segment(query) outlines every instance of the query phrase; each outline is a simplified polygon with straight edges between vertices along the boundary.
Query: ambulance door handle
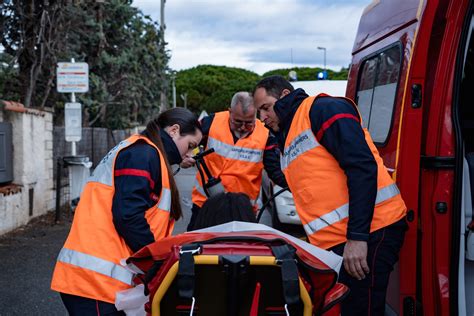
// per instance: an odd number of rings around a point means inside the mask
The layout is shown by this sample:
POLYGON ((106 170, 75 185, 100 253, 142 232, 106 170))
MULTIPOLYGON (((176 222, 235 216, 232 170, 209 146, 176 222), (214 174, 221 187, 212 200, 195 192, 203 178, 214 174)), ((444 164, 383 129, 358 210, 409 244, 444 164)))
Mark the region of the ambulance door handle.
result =
POLYGON ((422 105, 422 88, 421 84, 413 84, 412 87, 411 92, 412 100, 411 104, 413 108, 420 108, 422 105))
POLYGON ((448 210, 448 207, 446 202, 436 202, 436 204, 435 209, 437 213, 442 214, 446 214, 448 210))

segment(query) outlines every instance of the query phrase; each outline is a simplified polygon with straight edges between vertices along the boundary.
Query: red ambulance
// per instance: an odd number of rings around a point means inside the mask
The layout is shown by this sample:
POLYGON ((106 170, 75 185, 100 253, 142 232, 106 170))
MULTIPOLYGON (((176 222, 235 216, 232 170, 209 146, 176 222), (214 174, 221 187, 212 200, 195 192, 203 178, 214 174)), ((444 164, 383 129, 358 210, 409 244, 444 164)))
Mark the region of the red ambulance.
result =
POLYGON ((392 274, 389 289, 387 315, 474 315, 474 235, 473 213, 474 179, 474 37, 473 0, 375 0, 363 11, 352 52, 352 59, 346 95, 356 101, 365 123, 378 147, 387 167, 396 181, 408 208, 409 227, 398 265, 392 274))

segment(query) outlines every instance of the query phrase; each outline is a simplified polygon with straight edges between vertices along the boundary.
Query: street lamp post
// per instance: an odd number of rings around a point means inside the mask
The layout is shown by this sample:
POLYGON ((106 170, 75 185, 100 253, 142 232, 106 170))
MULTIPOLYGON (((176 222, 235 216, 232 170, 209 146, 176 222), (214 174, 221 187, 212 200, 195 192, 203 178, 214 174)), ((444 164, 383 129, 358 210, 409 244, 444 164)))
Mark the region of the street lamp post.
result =
POLYGON ((172 90, 172 103, 173 101, 172 107, 175 108, 176 106, 176 72, 174 71, 171 72, 172 90))
POLYGON ((323 47, 318 46, 317 49, 319 50, 323 50, 324 52, 324 66, 323 75, 323 79, 327 79, 326 61, 326 49, 327 48, 323 47))
MULTIPOLYGON (((165 72, 163 68, 160 72, 161 85, 160 100, 161 104, 160 105, 160 111, 163 111, 168 108, 167 92, 169 88, 168 83, 165 72)), ((160 13, 160 52, 165 56, 165 31, 166 27, 165 22, 165 4, 166 0, 161 0, 160 13)))
POLYGON ((186 92, 180 95, 180 96, 184 103, 184 108, 187 108, 187 99, 188 93, 186 92))

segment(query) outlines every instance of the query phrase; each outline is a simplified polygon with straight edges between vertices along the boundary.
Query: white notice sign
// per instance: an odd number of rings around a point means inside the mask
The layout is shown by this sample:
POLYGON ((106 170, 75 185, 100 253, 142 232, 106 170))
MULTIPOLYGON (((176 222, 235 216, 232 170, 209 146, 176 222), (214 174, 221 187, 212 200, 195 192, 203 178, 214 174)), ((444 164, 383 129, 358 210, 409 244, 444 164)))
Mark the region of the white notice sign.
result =
POLYGON ((89 68, 87 63, 81 63, 59 62, 57 65, 57 91, 60 93, 80 93, 87 92, 89 88, 89 68))
POLYGON ((65 140, 69 142, 77 142, 81 140, 82 136, 82 112, 80 103, 65 103, 65 140))

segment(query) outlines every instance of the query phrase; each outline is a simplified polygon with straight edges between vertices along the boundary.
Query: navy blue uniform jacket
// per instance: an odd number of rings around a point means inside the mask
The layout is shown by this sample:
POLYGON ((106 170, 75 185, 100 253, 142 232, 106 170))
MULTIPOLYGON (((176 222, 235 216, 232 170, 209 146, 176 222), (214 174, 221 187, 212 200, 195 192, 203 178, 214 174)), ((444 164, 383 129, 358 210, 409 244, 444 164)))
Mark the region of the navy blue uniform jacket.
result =
MULTIPOLYGON (((377 164, 370 149, 366 143, 364 133, 360 123, 359 115, 349 102, 341 98, 325 97, 319 97, 313 104, 310 111, 311 128, 319 143, 335 158, 346 175, 349 195, 349 219, 347 233, 347 238, 353 240, 368 240, 377 191, 377 164)), ((297 89, 275 103, 274 110, 280 121, 279 130, 276 134, 280 148, 283 152, 284 143, 293 118, 300 104, 308 95, 301 89, 297 89)))
MULTIPOLYGON (((112 207, 113 219, 116 230, 134 252, 155 241, 149 226, 145 218, 145 212, 150 208, 157 203, 162 188, 161 167, 159 156, 155 148, 143 141, 137 141, 136 143, 128 147, 120 152, 116 160, 114 173, 115 191, 112 207)), ((160 131, 162 141, 170 164, 179 164, 182 160, 177 147, 172 139, 164 130, 160 131)))

